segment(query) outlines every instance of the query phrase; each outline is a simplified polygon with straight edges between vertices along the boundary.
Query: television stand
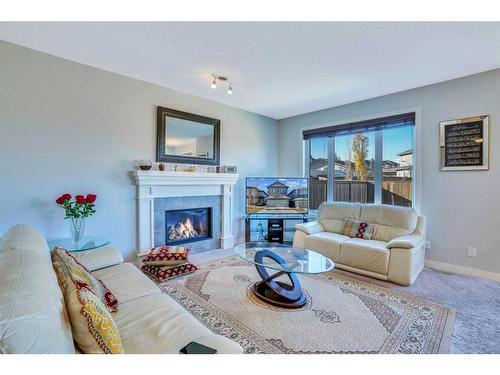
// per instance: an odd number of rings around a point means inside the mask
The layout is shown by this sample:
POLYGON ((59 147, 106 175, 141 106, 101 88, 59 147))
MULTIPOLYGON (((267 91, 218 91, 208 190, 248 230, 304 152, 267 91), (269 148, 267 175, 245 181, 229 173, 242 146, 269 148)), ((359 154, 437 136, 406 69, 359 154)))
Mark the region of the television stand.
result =
MULTIPOLYGON (((260 215, 256 214, 254 215, 249 215, 245 216, 245 242, 262 241, 268 242, 285 243, 290 241, 285 241, 285 221, 298 221, 307 222, 308 220, 307 215, 280 216, 278 215, 260 215), (263 235, 264 225, 260 228, 263 238, 252 239, 251 225, 252 221, 267 221, 267 235, 263 235)), ((255 233, 260 236, 259 232, 255 233)))

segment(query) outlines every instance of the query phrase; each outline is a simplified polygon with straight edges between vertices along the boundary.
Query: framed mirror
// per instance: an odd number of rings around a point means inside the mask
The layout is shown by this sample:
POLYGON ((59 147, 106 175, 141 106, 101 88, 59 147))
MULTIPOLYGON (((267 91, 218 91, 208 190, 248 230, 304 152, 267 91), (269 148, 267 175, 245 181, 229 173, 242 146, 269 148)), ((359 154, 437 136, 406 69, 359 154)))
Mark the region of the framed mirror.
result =
POLYGON ((220 149, 220 120, 180 111, 162 107, 157 107, 157 162, 163 162, 193 164, 215 165, 219 165, 220 149))

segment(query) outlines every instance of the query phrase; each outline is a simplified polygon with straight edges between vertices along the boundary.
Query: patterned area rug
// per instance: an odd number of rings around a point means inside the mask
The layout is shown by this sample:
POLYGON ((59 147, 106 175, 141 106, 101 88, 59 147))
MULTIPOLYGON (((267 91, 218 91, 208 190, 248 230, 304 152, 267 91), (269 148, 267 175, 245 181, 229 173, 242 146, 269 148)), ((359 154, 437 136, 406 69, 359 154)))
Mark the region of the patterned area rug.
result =
POLYGON ((251 291, 252 284, 260 279, 254 266, 234 255, 199 266, 198 272, 159 284, 160 288, 178 302, 212 331, 225 336, 239 343, 247 353, 447 353, 450 345, 454 319, 454 310, 448 307, 359 281, 330 272, 318 275, 298 275, 308 300, 304 307, 294 310, 272 307, 256 298, 251 291))

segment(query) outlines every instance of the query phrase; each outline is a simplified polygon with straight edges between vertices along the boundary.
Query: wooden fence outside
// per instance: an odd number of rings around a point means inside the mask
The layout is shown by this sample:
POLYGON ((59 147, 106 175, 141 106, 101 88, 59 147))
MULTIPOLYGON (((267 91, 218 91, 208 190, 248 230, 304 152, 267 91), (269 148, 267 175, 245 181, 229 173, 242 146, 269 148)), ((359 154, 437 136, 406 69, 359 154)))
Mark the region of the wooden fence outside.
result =
MULTIPOLYGON (((362 202, 360 203, 374 202, 374 183, 371 181, 348 181, 336 180, 334 184, 334 200, 346 202, 362 202)), ((382 185, 382 203, 403 206, 411 207, 412 201, 412 179, 384 178, 382 185)), ((327 182, 310 179, 310 208, 315 209, 323 202, 327 200, 327 182)))

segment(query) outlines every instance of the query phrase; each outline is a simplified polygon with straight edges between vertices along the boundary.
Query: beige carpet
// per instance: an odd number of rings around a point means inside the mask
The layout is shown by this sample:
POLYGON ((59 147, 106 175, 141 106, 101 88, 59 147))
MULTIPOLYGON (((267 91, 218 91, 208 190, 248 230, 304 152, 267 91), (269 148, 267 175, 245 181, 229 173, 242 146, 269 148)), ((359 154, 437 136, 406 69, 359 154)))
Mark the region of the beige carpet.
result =
POLYGON ((301 309, 293 310, 281 309, 267 305, 254 297, 249 288, 256 281, 260 280, 254 266, 233 255, 200 266, 196 273, 163 283, 159 286, 188 310, 210 329, 239 343, 247 353, 443 353, 449 350, 455 312, 448 307, 384 288, 379 287, 332 272, 314 276, 304 275, 299 276, 309 302, 301 309))

